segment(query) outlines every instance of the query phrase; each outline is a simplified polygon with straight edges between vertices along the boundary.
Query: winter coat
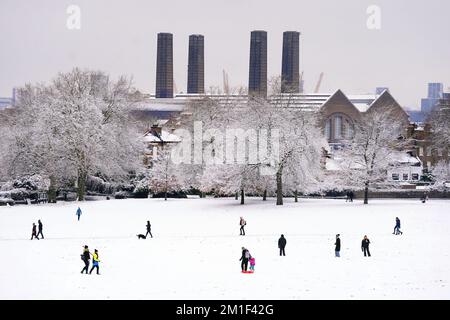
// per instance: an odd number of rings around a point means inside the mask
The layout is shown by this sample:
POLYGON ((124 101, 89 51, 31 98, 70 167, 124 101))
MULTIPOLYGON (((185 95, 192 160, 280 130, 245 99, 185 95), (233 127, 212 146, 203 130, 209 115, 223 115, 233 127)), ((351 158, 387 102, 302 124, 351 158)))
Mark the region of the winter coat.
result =
POLYGON ((32 234, 36 234, 36 225, 33 225, 32 230, 32 234))
POLYGON ((400 219, 396 219, 396 227, 400 228, 400 219))
POLYGON ((149 223, 147 223, 146 227, 148 232, 149 231, 151 230, 151 224, 149 223))
POLYGON ((100 262, 99 258, 97 253, 93 253, 93 261, 100 262))
POLYGON ((255 266, 255 258, 252 257, 249 261, 251 266, 255 266))
POLYGON ((240 226, 245 226, 246 225, 246 221, 243 219, 241 219, 240 222, 240 226))
POLYGON ((76 212, 76 215, 80 216, 82 212, 80 208, 78 208, 76 212))
POLYGON ((248 261, 251 257, 251 256, 248 250, 246 249, 245 248, 242 252, 242 256, 241 256, 240 260, 246 260, 248 261))
POLYGON ((335 251, 340 251, 341 245, 340 238, 337 238, 335 244, 336 248, 335 246, 335 251))
POLYGON ((283 248, 285 247, 287 242, 285 238, 283 237, 281 237, 278 241, 278 246, 279 248, 283 248))
POLYGON ((39 221, 38 226, 39 231, 42 231, 43 227, 42 223, 40 222, 39 221))
POLYGON ((88 249, 84 249, 83 254, 80 256, 82 256, 82 260, 85 261, 89 261, 90 259, 90 254, 88 249))
POLYGON ((369 239, 363 239, 362 242, 361 247, 364 248, 368 248, 370 243, 369 239))

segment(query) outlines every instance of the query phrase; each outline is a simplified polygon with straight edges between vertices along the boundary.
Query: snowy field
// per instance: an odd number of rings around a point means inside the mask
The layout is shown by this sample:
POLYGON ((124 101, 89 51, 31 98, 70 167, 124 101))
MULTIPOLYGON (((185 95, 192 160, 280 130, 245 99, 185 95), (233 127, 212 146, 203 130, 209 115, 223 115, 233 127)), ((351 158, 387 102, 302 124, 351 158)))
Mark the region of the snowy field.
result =
POLYGON ((450 201, 432 200, 425 204, 415 200, 373 200, 365 206, 358 200, 351 204, 341 200, 301 200, 296 204, 289 198, 283 207, 275 207, 273 198, 264 203, 259 199, 247 199, 247 204, 243 206, 233 199, 171 199, 166 202, 160 199, 94 201, 80 204, 83 211, 80 222, 76 221, 75 213, 78 203, 64 203, 28 206, 0 207, 0 299, 450 299, 450 201), (99 250, 101 275, 80 275, 83 265, 80 256, 84 244, 99 250), (241 274, 239 261, 242 246, 247 247, 256 260, 255 274, 241 274), (40 219, 44 224, 45 240, 30 241, 32 223, 40 219), (371 241, 372 258, 364 258, 360 246, 365 233, 371 241), (147 219, 151 221, 154 239, 138 240, 135 234, 144 233, 147 219), (282 232, 287 238, 286 257, 278 256, 277 241, 282 232), (342 241, 341 258, 334 258, 335 233, 340 233, 342 241), (396 215, 401 219, 403 236, 392 235, 396 215), (247 221, 246 237, 239 236, 239 218, 242 214, 247 221))

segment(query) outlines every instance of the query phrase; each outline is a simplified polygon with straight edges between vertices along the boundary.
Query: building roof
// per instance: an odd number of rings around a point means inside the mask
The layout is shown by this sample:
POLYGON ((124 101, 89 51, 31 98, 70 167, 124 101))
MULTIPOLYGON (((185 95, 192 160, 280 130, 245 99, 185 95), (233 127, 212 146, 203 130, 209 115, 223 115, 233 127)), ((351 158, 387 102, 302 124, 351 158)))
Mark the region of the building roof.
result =
MULTIPOLYGON (((153 95, 146 95, 144 101, 136 106, 136 110, 147 111, 171 111, 180 112, 184 110, 188 102, 198 100, 207 97, 214 100, 217 100, 221 103, 226 104, 230 103, 245 104, 248 102, 248 95, 244 94, 232 94, 228 95, 224 94, 175 94, 174 98, 157 98, 153 95)), ((340 91, 340 89, 333 93, 287 93, 276 96, 269 97, 270 101, 295 107, 300 107, 316 111, 320 109, 328 100, 340 91)), ((347 95, 346 96, 359 112, 366 112, 383 93, 379 95, 373 94, 347 95)))

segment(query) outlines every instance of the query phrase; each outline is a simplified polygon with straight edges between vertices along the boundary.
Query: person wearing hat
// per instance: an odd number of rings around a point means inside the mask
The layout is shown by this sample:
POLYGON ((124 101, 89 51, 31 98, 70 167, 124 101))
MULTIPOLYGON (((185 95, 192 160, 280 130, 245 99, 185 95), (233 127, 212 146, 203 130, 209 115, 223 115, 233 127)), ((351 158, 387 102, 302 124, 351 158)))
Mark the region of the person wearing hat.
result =
POLYGON ((336 257, 340 257, 340 251, 341 245, 340 238, 340 234, 338 234, 336 235, 335 250, 335 255, 336 257))
POLYGON ((87 275, 89 266, 90 258, 90 253, 87 245, 85 245, 84 248, 83 253, 81 255, 81 259, 85 264, 84 268, 82 269, 81 274, 82 274, 85 270, 87 275))

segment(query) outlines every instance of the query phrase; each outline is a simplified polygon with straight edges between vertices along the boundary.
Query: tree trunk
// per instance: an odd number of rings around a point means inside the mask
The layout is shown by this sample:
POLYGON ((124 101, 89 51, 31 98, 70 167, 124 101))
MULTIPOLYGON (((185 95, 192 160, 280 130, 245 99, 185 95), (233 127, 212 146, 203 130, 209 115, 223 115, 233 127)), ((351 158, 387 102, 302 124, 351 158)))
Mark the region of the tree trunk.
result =
POLYGON ((243 205, 245 202, 245 198, 244 189, 241 189, 240 193, 241 191, 241 200, 240 204, 243 205))
POLYGON ((266 201, 267 195, 267 189, 265 189, 263 193, 263 201, 266 201))
POLYGON ((295 201, 297 204, 298 200, 298 193, 296 189, 294 192, 295 201))
POLYGON ((167 201, 167 190, 165 190, 165 196, 164 200, 167 201))
POLYGON ((239 192, 236 192, 235 195, 235 200, 238 200, 239 196, 239 192))
POLYGON ((282 181, 282 168, 281 168, 277 171, 276 175, 277 191, 277 198, 276 205, 283 205, 283 200, 282 181))
POLYGON ((48 203, 56 203, 56 192, 55 179, 53 175, 51 176, 50 177, 50 184, 48 192, 48 203))
POLYGON ((368 204, 368 197, 369 189, 368 187, 369 183, 367 182, 365 183, 364 196, 364 204, 368 204))
POLYGON ((85 200, 86 186, 87 173, 82 169, 78 169, 77 189, 78 201, 83 201, 85 200))
POLYGON ((205 193, 203 192, 201 192, 200 198, 205 198, 205 193))

